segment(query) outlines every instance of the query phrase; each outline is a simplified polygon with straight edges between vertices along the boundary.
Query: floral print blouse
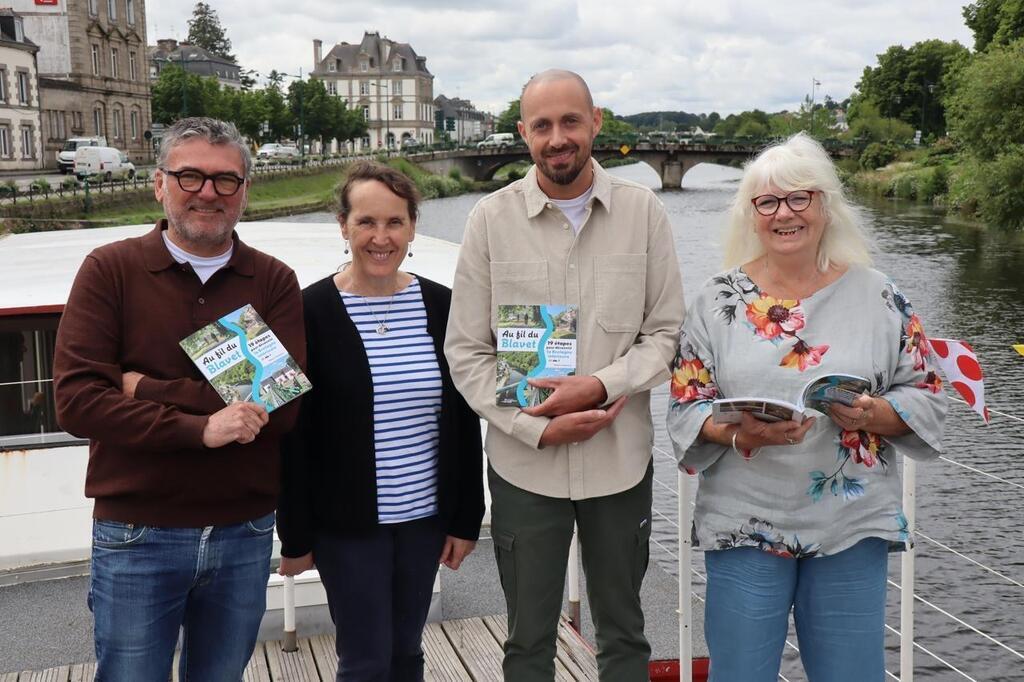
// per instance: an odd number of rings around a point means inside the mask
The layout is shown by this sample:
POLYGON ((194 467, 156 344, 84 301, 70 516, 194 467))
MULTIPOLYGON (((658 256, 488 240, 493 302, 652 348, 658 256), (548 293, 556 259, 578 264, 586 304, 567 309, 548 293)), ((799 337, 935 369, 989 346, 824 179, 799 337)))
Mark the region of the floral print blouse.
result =
POLYGON ((695 546, 705 550, 751 546, 786 557, 800 558, 835 554, 870 536, 886 539, 896 551, 910 546, 896 455, 922 460, 936 458, 941 450, 947 400, 929 360, 922 324, 905 298, 884 275, 867 267, 852 267, 832 283, 804 299, 777 299, 764 292, 739 268, 719 274, 703 285, 688 311, 674 363, 667 426, 681 468, 700 475, 693 533, 695 546), (845 431, 820 413, 801 444, 764 447, 749 459, 728 447, 705 441, 698 436, 716 398, 765 397, 796 403, 803 387, 818 376, 838 373, 868 377, 874 394, 886 399, 911 429, 900 437, 884 437, 864 431, 845 431))

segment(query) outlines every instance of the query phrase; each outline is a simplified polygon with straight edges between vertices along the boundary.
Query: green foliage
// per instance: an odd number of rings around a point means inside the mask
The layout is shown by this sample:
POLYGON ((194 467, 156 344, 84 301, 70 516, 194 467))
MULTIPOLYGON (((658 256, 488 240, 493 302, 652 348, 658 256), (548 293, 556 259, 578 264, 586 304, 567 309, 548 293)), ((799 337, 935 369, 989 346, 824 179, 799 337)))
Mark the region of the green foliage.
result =
POLYGON ((978 55, 959 73, 956 91, 949 103, 949 110, 951 134, 967 151, 983 160, 992 160, 1008 146, 1024 143, 1024 37, 1007 46, 994 46, 987 52, 978 55))
POLYGON ((17 183, 13 180, 7 180, 0 184, 0 198, 7 198, 15 195, 18 191, 17 183))
POLYGON ((521 117, 520 106, 520 100, 516 99, 509 102, 506 108, 498 117, 495 122, 495 132, 502 133, 518 133, 518 129, 517 124, 521 117))
POLYGON ((976 51, 982 52, 994 45, 1006 45, 1024 36, 1024 0, 979 0, 964 7, 963 14, 966 24, 974 34, 976 51))
POLYGON ((601 133, 610 136, 616 136, 629 134, 635 132, 634 126, 621 118, 617 118, 613 112, 607 108, 602 108, 603 120, 601 133))
POLYGON ((712 131, 721 119, 720 115, 716 111, 709 114, 693 114, 682 111, 659 111, 641 113, 621 117, 622 120, 645 132, 653 130, 686 131, 699 125, 705 131, 712 131))
POLYGON ((452 168, 448 173, 448 177, 457 181, 461 182, 462 178, 461 171, 457 168, 452 168))
POLYGON ((960 170, 954 182, 951 192, 951 202, 966 212, 975 212, 986 222, 999 228, 1020 230, 1024 228, 1024 194, 1021 190, 1024 185, 1024 146, 1019 145, 1008 148, 991 161, 978 161, 966 164, 960 170))
POLYGON ((936 166, 937 167, 917 168, 909 169, 899 173, 894 176, 887 194, 896 198, 931 202, 948 191, 948 175, 944 167, 936 166))
POLYGON ((914 138, 914 127, 897 119, 881 117, 877 107, 872 101, 861 98, 855 104, 851 104, 848 117, 849 129, 844 136, 848 139, 875 142, 891 140, 906 142, 914 138))
POLYGON ((81 187, 81 183, 74 177, 67 177, 62 180, 60 184, 60 188, 64 190, 70 190, 77 189, 81 187))
POLYGON ((860 155, 860 166, 865 169, 869 170, 886 166, 897 158, 899 152, 898 148, 890 143, 871 142, 860 155))
POLYGON ((49 182, 44 178, 37 178, 30 183, 30 189, 36 192, 48 194, 53 189, 49 182))
POLYGON ((948 42, 934 39, 916 43, 909 48, 898 45, 890 46, 885 53, 878 55, 878 66, 865 68, 857 87, 862 97, 876 106, 883 117, 898 119, 923 130, 924 135, 943 135, 946 129, 944 100, 950 87, 946 74, 958 71, 969 56, 968 50, 956 41, 948 42))
POLYGON ((231 44, 216 12, 206 2, 197 2, 193 11, 193 16, 188 22, 189 32, 186 42, 203 48, 215 54, 234 62, 236 58, 230 53, 231 44))

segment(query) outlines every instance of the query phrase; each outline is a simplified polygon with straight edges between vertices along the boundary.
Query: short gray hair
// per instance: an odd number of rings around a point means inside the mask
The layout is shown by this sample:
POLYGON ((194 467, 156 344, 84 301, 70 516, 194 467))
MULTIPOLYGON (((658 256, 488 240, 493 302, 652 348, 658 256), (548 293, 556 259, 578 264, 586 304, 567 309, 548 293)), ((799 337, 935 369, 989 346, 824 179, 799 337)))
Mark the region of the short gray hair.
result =
POLYGON ((194 138, 202 139, 212 145, 230 145, 237 148, 242 158, 244 169, 244 176, 248 179, 252 166, 252 160, 249 148, 233 123, 208 117, 190 117, 179 119, 164 133, 157 158, 157 167, 163 168, 172 149, 194 138))
POLYGON ((780 143, 768 147, 747 164, 731 208, 725 236, 724 267, 739 266, 762 255, 765 250, 754 230, 755 216, 751 200, 772 185, 784 192, 799 190, 814 190, 820 198, 825 220, 825 227, 818 250, 817 267, 824 272, 833 263, 845 265, 871 265, 870 244, 863 228, 864 216, 848 199, 831 158, 822 145, 801 131, 780 143))

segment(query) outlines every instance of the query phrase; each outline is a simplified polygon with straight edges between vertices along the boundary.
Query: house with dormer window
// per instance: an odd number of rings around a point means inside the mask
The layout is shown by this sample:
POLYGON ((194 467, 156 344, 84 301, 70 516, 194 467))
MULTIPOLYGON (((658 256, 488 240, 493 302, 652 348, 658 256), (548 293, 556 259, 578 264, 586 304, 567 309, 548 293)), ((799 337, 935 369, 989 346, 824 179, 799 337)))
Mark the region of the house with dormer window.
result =
POLYGON ((433 76, 427 68, 425 57, 419 56, 409 44, 396 42, 375 32, 366 32, 359 43, 340 42, 324 54, 322 40, 313 40, 314 66, 310 76, 324 81, 328 94, 341 98, 349 108, 362 111, 368 124, 367 136, 353 143, 351 150, 358 152, 400 148, 404 140, 414 139, 424 145, 434 142, 434 113, 433 76))

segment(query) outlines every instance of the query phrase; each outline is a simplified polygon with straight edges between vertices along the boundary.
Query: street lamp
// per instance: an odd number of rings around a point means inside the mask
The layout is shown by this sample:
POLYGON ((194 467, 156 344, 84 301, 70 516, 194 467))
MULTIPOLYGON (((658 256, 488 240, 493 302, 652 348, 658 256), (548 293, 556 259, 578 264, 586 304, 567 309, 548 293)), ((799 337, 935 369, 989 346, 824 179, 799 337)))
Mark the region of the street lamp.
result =
MULTIPOLYGON (((380 110, 381 92, 382 88, 385 92, 384 96, 387 97, 388 86, 387 83, 381 83, 378 79, 378 82, 369 82, 370 86, 377 88, 378 116, 380 110)), ((385 142, 385 146, 389 154, 391 149, 390 137, 389 112, 390 102, 385 109, 385 123, 386 127, 385 142)))
POLYGON ((925 116, 926 94, 929 93, 933 93, 936 87, 934 83, 931 83, 926 80, 923 80, 922 85, 921 124, 921 128, 920 132, 921 136, 921 142, 923 142, 925 131, 925 116))

